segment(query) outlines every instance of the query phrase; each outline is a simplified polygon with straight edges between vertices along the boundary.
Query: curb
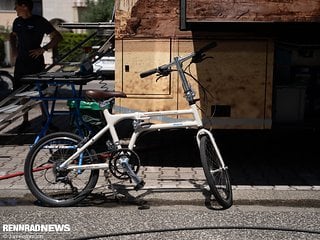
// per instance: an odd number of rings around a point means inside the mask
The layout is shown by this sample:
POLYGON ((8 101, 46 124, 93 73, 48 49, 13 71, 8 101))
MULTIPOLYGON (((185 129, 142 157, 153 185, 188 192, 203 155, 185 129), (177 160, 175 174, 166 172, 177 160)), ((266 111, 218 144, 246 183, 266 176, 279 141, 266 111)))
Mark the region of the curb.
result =
MULTIPOLYGON (((167 189, 154 188, 144 189, 137 192, 132 189, 123 190, 122 188, 116 200, 112 193, 106 190, 101 192, 96 190, 86 199, 78 205, 87 204, 94 206, 99 199, 99 205, 104 204, 108 205, 108 203, 113 202, 124 205, 142 203, 149 206, 156 207, 165 206, 182 205, 186 206, 190 205, 205 206, 208 208, 217 209, 220 207, 214 200, 212 201, 206 191, 199 189, 179 189, 165 188, 167 189)), ((270 190, 234 190, 233 193, 234 196, 233 207, 244 205, 249 206, 257 205, 267 207, 272 206, 308 208, 320 208, 320 191, 284 191, 280 190, 276 191, 270 190)), ((35 199, 28 190, 24 189, 7 189, 1 190, 0 206, 38 205, 35 199)))

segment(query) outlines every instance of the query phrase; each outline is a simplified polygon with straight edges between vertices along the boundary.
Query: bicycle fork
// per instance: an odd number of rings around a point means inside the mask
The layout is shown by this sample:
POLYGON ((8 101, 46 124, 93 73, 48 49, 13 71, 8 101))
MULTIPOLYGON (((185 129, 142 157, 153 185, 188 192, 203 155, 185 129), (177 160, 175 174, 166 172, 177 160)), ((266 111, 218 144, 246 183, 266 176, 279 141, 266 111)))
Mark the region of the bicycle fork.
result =
MULTIPOLYGON (((199 149, 200 147, 200 141, 201 135, 208 135, 210 139, 217 154, 217 156, 221 165, 221 169, 227 169, 227 167, 225 165, 221 155, 214 138, 211 132, 206 129, 203 128, 199 130, 196 137, 199 149)), ((218 172, 220 170, 219 168, 218 172)))

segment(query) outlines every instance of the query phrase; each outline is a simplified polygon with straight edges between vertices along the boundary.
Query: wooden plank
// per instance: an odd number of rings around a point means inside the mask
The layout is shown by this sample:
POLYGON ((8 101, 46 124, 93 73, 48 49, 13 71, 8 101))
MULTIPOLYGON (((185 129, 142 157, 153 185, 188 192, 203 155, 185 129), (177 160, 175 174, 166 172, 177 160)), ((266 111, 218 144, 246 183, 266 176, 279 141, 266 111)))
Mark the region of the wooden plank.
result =
POLYGON ((187 21, 190 22, 265 22, 320 22, 320 0, 214 0, 216 1, 208 0, 187 0, 187 21))

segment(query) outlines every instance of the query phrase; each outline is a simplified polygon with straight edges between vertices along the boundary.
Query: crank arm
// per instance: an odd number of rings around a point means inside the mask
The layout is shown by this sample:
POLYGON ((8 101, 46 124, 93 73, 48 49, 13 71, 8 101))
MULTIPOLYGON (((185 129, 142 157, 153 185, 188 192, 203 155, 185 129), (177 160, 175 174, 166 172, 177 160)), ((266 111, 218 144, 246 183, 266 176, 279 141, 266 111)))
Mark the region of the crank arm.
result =
POLYGON ((136 191, 142 188, 145 184, 145 183, 140 177, 136 175, 128 163, 128 159, 126 158, 121 160, 121 165, 126 171, 126 172, 132 180, 136 185, 134 188, 136 191))

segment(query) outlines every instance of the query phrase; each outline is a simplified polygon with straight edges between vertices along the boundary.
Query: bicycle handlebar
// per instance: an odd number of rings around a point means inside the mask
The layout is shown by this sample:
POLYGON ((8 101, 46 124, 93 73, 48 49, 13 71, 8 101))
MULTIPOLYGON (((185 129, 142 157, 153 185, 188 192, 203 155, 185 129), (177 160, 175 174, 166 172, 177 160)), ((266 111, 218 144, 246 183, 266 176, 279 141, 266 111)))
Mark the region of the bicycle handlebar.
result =
MULTIPOLYGON (((198 60, 193 62, 200 62, 199 59, 202 60, 203 60, 202 58, 204 57, 203 53, 217 46, 216 42, 211 42, 202 48, 197 51, 190 54, 184 57, 180 57, 179 60, 180 64, 181 63, 191 58, 196 59, 198 60)), ((157 68, 151 69, 144 72, 140 73, 140 77, 143 78, 144 78, 153 74, 158 73, 164 73, 162 72, 168 73, 170 67, 176 63, 175 61, 172 62, 168 64, 164 65, 163 65, 157 68)))
POLYGON ((156 68, 149 70, 141 73, 140 76, 142 78, 144 78, 153 74, 157 73, 158 69, 156 68))
POLYGON ((146 77, 153 74, 158 73, 165 75, 168 75, 170 73, 170 69, 168 68, 173 64, 171 63, 172 64, 167 64, 160 66, 157 68, 152 69, 141 73, 140 76, 142 78, 146 77))

